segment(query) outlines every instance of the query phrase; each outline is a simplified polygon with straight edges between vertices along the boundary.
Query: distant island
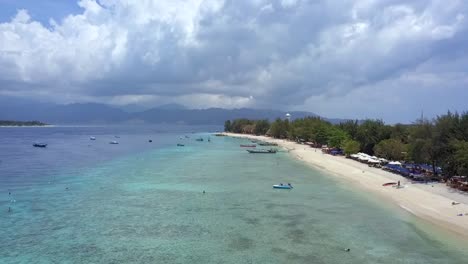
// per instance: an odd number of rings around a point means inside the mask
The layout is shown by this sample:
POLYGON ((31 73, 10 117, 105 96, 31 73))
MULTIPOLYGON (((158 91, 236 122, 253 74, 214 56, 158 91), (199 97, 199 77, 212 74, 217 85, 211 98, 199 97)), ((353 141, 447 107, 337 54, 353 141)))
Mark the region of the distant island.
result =
POLYGON ((48 125, 48 124, 37 121, 18 121, 4 120, 0 120, 0 126, 44 126, 48 125))

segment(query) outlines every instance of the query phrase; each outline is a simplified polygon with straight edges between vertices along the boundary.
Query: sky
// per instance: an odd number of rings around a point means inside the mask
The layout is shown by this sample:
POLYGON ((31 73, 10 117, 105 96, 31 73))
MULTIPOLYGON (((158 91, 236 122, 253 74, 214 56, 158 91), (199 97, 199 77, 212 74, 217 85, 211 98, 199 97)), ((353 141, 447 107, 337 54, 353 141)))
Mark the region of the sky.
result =
POLYGON ((0 0, 0 96, 10 96, 59 103, 96 102, 119 106, 134 104, 148 107, 175 102, 191 108, 206 108, 210 107, 239 108, 244 107, 310 111, 326 117, 353 118, 378 118, 390 123, 413 121, 422 114, 431 117, 451 111, 467 111, 468 85, 468 0, 360 0, 137 0, 0 0))

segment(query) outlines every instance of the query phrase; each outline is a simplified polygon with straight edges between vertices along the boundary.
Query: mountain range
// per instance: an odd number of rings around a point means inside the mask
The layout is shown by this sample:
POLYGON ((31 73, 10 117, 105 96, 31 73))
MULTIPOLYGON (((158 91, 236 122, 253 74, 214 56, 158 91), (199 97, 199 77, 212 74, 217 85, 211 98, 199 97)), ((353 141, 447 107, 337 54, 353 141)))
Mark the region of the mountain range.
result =
MULTIPOLYGON (((104 104, 92 103, 77 103, 64 105, 48 103, 35 102, 35 101, 2 97, 0 100, 0 120, 12 120, 23 121, 36 120, 52 124, 104 124, 127 123, 161 123, 176 124, 199 125, 221 125, 228 119, 244 118, 253 119, 267 119, 272 120, 285 117, 286 112, 277 110, 259 109, 244 108, 236 109, 209 108, 207 109, 188 109, 183 106, 175 104, 169 104, 145 110, 140 110, 137 105, 131 105, 127 106, 122 109, 104 104)), ((297 111, 289 112, 293 119, 317 115, 311 112, 297 111)), ((345 120, 341 119, 326 119, 333 123, 338 123, 345 120)))

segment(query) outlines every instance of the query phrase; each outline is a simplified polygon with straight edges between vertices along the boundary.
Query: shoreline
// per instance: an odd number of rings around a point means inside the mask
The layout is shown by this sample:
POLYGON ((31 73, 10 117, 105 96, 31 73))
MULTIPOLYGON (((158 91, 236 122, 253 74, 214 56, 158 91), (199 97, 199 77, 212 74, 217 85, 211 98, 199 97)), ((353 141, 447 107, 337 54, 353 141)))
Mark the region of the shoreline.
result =
POLYGON ((340 156, 334 156, 322 153, 321 149, 312 148, 306 145, 302 145, 295 142, 263 136, 258 136, 245 134, 223 133, 224 135, 232 137, 262 140, 277 143, 279 147, 285 148, 292 157, 306 164, 322 171, 336 179, 350 183, 355 187, 367 191, 393 203, 397 207, 415 216, 420 219, 435 225, 446 231, 449 231, 464 240, 468 240, 468 194, 461 193, 454 190, 442 183, 435 183, 425 184, 413 183, 409 180, 401 176, 376 168, 368 167, 368 165, 340 156), (382 183, 400 181, 404 188, 399 189, 395 188, 382 186, 382 183), (452 205, 453 201, 461 203, 456 205, 452 205), (459 214, 463 214, 463 216, 456 216, 459 214))

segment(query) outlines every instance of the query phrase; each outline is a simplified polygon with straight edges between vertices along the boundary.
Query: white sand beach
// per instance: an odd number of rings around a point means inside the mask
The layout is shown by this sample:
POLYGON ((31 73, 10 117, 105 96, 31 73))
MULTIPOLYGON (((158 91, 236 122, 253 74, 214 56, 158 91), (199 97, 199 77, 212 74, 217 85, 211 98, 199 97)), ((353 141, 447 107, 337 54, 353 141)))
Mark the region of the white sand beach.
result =
POLYGON ((334 156, 322 153, 320 149, 315 149, 308 146, 285 140, 274 139, 263 136, 257 136, 241 134, 225 133, 225 135, 236 137, 242 137, 263 140, 278 143, 278 145, 288 150, 291 155, 307 164, 324 171, 329 175, 333 175, 338 179, 346 181, 363 190, 376 194, 389 201, 393 202, 401 208, 408 211, 418 217, 431 223, 453 232, 465 239, 468 238, 468 194, 459 192, 449 187, 442 183, 428 184, 413 183, 404 177, 376 168, 372 168, 365 164, 340 156, 334 156), (383 183, 400 181, 405 188, 395 188, 382 186, 383 183), (452 205, 452 202, 457 202, 457 205, 452 205))

